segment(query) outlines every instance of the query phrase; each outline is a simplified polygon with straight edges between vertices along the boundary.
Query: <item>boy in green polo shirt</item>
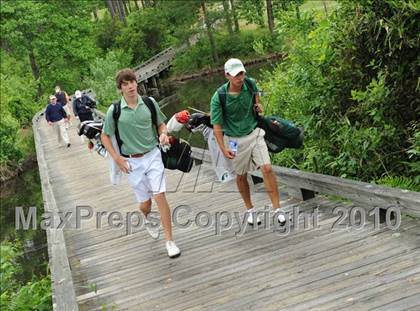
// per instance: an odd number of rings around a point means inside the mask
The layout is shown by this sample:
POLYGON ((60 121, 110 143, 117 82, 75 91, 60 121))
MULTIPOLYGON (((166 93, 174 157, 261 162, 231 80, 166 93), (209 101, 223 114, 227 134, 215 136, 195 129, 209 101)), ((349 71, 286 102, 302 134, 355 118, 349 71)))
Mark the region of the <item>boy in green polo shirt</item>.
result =
POLYGON ((151 227, 147 217, 151 211, 151 196, 155 199, 160 213, 165 235, 167 253, 170 258, 178 257, 181 253, 172 238, 172 229, 170 208, 165 195, 166 188, 165 173, 160 151, 158 147, 158 135, 160 144, 165 145, 169 144, 164 114, 160 110, 158 104, 152 99, 156 109, 157 117, 158 133, 152 123, 151 112, 137 92, 137 82, 135 73, 130 69, 123 69, 117 73, 116 79, 117 87, 122 92, 121 102, 121 111, 118 121, 118 131, 122 142, 121 153, 114 149, 111 138, 115 133, 116 125, 113 117, 114 105, 110 106, 107 112, 101 140, 110 155, 124 173, 128 174, 128 180, 140 205, 140 209, 146 217, 146 229, 152 237, 158 239, 160 229, 151 227))
MULTIPOLYGON (((223 109, 219 100, 219 95, 216 90, 211 100, 211 122, 213 125, 215 137, 221 150, 226 158, 231 160, 237 175, 236 180, 238 189, 244 202, 248 213, 247 222, 252 225, 255 223, 260 224, 261 220, 259 214, 256 218, 251 198, 249 185, 247 179, 247 172, 260 168, 262 173, 266 190, 270 198, 274 210, 276 211, 280 208, 279 195, 276 178, 272 169, 271 163, 264 137, 265 133, 263 129, 257 128, 257 122, 254 110, 258 113, 262 113, 262 108, 260 103, 258 94, 250 91, 246 83, 244 83, 246 71, 242 63, 239 59, 231 58, 224 64, 225 76, 228 82, 221 87, 226 93, 226 101, 223 109), (256 98, 256 103, 257 107, 254 107, 253 100, 254 95, 256 98)), ((286 222, 284 214, 278 214, 278 221, 283 226, 286 222)), ((253 89, 257 89, 255 81, 251 78, 250 80, 253 85, 253 89)))

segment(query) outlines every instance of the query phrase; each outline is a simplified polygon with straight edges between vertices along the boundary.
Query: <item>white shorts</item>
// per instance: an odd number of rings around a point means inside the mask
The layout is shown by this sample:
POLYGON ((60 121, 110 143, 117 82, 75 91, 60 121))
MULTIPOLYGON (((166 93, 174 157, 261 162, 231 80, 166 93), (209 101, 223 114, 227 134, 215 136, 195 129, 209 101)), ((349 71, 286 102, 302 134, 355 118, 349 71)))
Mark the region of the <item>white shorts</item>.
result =
POLYGON ((161 152, 157 147, 140 158, 127 158, 127 160, 130 165, 132 171, 128 175, 128 179, 129 183, 133 189, 138 202, 148 201, 155 194, 166 192, 166 186, 165 171, 161 156, 161 152))

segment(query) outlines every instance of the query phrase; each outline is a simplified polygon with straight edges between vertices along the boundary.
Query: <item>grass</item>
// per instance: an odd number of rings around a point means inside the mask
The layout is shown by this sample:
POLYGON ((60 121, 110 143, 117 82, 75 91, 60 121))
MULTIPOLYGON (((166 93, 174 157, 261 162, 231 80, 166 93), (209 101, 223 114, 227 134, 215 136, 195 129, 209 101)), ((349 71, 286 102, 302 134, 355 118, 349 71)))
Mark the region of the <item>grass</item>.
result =
POLYGON ((302 12, 314 11, 317 12, 323 12, 325 15, 325 7, 328 15, 335 7, 339 6, 337 1, 330 1, 326 0, 322 1, 316 0, 309 0, 311 1, 307 1, 303 4, 302 4, 300 8, 302 12))

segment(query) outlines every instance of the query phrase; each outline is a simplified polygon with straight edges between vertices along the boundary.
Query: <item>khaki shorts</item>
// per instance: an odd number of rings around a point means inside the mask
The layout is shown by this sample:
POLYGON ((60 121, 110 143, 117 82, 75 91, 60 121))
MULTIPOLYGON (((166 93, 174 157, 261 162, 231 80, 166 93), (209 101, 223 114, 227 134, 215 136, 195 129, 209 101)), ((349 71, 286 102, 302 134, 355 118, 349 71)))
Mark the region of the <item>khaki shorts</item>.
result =
POLYGON ((71 115, 70 111, 69 104, 65 104, 67 105, 63 106, 63 108, 67 115, 67 117, 70 117, 71 115))
POLYGON ((264 139, 265 132, 263 129, 256 127, 249 135, 241 137, 236 137, 224 136, 224 142, 226 147, 230 149, 229 146, 229 140, 233 140, 237 142, 237 149, 236 156, 231 160, 236 174, 243 175, 248 172, 258 169, 261 165, 271 164, 267 146, 264 139))

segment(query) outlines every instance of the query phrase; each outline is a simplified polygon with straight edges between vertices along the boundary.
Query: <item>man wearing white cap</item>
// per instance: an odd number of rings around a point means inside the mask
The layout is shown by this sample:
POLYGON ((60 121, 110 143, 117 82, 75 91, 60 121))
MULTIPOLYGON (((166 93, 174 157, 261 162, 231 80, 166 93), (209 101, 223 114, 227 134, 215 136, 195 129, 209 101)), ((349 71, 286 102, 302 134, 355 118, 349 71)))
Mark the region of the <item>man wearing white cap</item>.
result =
MULTIPOLYGON (((247 172, 257 169, 261 169, 266 190, 270 198, 274 211, 278 211, 280 204, 276 178, 272 169, 271 163, 264 137, 265 133, 263 129, 257 127, 257 113, 262 113, 262 108, 259 101, 258 90, 255 80, 246 77, 246 71, 241 61, 235 58, 231 58, 224 65, 225 76, 228 81, 219 88, 211 98, 211 122, 214 127, 214 134, 221 150, 226 158, 231 160, 237 175, 236 183, 247 210, 247 222, 252 225, 261 223, 260 215, 256 215, 251 199, 250 189, 247 179, 247 172)), ((283 213, 277 216, 280 224, 284 225, 286 221, 283 213)))
POLYGON ((81 93, 78 89, 75 93, 75 98, 73 102, 73 110, 75 117, 78 117, 80 121, 81 122, 89 120, 93 120, 93 117, 92 110, 95 106, 95 101, 88 96, 81 93))

